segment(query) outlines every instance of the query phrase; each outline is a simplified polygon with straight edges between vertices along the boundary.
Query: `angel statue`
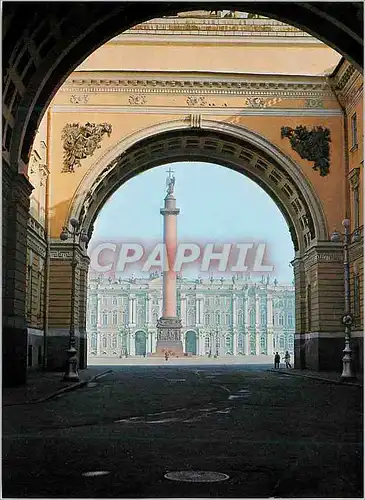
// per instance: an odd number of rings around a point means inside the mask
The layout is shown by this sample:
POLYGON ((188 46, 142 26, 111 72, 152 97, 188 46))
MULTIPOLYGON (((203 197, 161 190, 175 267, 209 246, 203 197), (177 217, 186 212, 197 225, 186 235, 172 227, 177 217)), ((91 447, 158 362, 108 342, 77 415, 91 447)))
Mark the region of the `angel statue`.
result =
POLYGON ((167 195, 173 195, 175 182, 175 178, 171 169, 169 169, 168 172, 169 175, 167 179, 166 178, 167 195))

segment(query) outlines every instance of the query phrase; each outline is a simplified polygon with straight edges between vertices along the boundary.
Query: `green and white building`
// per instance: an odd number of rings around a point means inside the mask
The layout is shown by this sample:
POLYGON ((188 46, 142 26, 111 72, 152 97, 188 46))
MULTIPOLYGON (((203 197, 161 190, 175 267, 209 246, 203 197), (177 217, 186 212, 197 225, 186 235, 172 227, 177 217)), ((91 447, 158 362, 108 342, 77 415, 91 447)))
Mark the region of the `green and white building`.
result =
MULTIPOLYGON (((229 279, 220 278, 198 279, 179 278, 177 282, 177 313, 182 321, 181 339, 186 354, 196 356, 229 356, 272 355, 275 350, 283 355, 287 349, 293 357, 294 351, 295 319, 295 301, 294 286, 290 284, 280 284, 275 280, 271 283, 268 277, 262 277, 261 282, 255 282, 246 276, 229 279)), ((88 310, 87 315, 88 357, 99 356, 111 357, 152 355, 156 349, 157 332, 156 325, 162 313, 162 278, 155 272, 149 279, 135 278, 114 280, 110 278, 90 278, 88 285, 88 310)))

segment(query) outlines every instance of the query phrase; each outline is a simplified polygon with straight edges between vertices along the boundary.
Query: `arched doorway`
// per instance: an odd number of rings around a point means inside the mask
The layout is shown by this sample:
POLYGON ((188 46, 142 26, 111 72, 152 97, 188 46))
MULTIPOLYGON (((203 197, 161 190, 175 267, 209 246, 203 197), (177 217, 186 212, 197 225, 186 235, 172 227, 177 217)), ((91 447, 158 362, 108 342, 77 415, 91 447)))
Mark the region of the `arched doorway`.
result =
POLYGON ((145 356, 147 352, 147 337, 145 332, 143 331, 137 331, 135 334, 135 355, 138 356, 145 356))
POLYGON ((185 339, 185 352, 192 355, 196 355, 197 353, 197 333, 191 330, 186 332, 185 339))

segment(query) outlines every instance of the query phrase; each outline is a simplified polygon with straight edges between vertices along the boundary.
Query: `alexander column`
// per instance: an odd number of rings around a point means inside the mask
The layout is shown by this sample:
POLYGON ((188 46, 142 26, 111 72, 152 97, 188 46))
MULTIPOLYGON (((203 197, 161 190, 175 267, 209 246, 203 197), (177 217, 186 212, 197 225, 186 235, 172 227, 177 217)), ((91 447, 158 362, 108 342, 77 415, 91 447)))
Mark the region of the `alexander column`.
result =
POLYGON ((171 356, 183 356, 183 348, 181 340, 181 319, 176 316, 176 272, 174 269, 175 258, 177 247, 177 216, 181 210, 176 207, 176 201, 174 194, 175 177, 172 175, 173 171, 169 168, 168 173, 169 175, 166 182, 167 186, 167 194, 164 201, 164 208, 159 211, 164 216, 164 246, 165 250, 163 272, 163 308, 162 317, 158 320, 157 327, 157 339, 156 354, 161 357, 167 350, 171 356))

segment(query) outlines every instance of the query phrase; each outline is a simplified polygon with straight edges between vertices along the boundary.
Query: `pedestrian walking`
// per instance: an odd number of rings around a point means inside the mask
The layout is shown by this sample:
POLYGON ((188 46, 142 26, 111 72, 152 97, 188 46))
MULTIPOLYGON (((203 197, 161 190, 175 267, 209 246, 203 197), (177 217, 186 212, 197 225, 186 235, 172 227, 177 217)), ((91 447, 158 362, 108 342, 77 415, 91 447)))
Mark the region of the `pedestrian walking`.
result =
POLYGON ((286 351, 284 358, 286 367, 287 369, 291 369, 290 359, 290 355, 288 351, 286 351))
POLYGON ((274 357, 274 368, 277 369, 275 368, 280 368, 280 356, 278 352, 277 351, 274 357))
POLYGON ((169 357, 169 355, 167 351, 165 351, 165 361, 168 361, 169 357))

